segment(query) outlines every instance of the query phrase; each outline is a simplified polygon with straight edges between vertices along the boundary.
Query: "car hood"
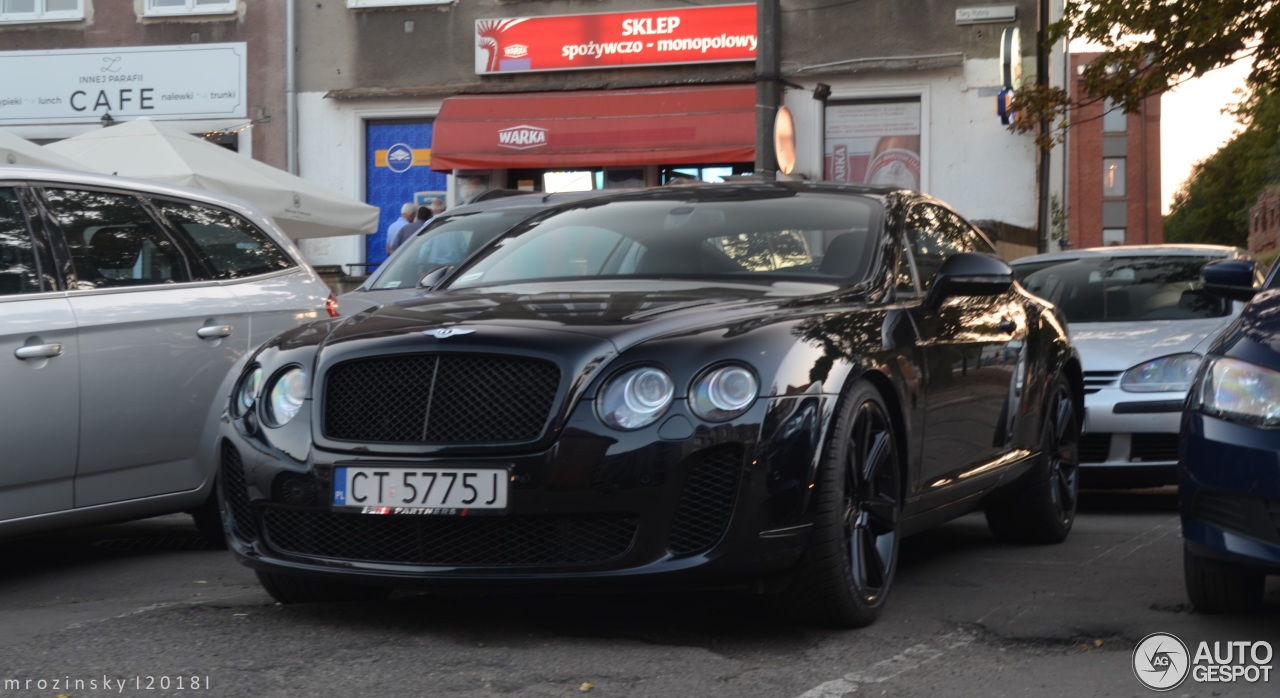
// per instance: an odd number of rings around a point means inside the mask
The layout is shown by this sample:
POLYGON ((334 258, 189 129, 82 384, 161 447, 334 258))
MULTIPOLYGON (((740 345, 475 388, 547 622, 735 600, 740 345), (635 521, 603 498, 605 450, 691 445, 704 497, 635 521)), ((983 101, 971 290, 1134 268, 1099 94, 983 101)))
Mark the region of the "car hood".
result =
POLYGON ((1168 355, 1189 352, 1203 354, 1214 338, 1233 318, 1229 316, 1220 318, 1170 320, 1139 322, 1075 323, 1069 325, 1069 336, 1079 352, 1084 371, 1123 371, 1143 362, 1168 355))
MULTIPOLYGON (((797 305, 795 296, 815 292, 815 285, 750 285, 713 287, 667 282, 660 285, 638 283, 610 285, 610 291, 579 284, 546 284, 485 289, 436 292, 408 301, 386 305, 353 315, 333 328, 324 341, 328 345, 433 332, 439 330, 468 331, 467 345, 488 336, 508 343, 548 333, 576 335, 593 343, 609 343, 619 352, 646 340, 740 325, 749 320, 753 326, 816 312, 797 305)), ((831 290, 835 287, 817 286, 817 290, 831 290)))

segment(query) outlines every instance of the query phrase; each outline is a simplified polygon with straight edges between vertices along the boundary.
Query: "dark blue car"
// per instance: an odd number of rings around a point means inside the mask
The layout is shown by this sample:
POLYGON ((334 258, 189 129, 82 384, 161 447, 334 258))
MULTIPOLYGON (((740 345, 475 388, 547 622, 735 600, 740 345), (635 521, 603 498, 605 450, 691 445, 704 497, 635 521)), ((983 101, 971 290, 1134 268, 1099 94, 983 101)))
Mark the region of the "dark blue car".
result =
POLYGON ((1260 290, 1253 287, 1253 264, 1237 260, 1208 264, 1202 272, 1207 288, 1238 299, 1254 298, 1209 349, 1190 390, 1181 428, 1179 475, 1179 493, 1184 543, 1185 576, 1188 596, 1198 612, 1246 611, 1261 604, 1267 575, 1280 574, 1280 276, 1274 267, 1260 290))

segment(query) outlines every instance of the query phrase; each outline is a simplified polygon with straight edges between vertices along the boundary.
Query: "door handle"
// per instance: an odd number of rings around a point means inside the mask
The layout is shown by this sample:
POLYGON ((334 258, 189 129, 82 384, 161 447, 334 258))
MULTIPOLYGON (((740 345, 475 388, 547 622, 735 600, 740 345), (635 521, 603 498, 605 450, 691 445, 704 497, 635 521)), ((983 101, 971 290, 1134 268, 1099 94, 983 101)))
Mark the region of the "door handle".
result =
POLYGON ((14 354, 19 360, 36 359, 44 359, 56 357, 61 355, 63 350, 63 345, 60 343, 26 346, 21 347, 15 350, 14 354))
POLYGON ((199 328, 196 333, 199 338, 204 339, 218 339, 225 338, 231 335, 234 327, 227 325, 214 325, 199 328))

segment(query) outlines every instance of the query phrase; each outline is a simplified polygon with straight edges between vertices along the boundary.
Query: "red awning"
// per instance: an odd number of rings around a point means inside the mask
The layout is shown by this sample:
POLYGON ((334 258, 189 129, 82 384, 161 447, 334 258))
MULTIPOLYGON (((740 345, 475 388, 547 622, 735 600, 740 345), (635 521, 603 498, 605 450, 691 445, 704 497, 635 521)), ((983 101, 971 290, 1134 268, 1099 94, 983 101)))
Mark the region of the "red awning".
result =
POLYGON ((434 125, 430 167, 434 170, 586 167, 753 162, 755 157, 755 88, 752 84, 711 86, 489 95, 462 95, 445 99, 434 125))

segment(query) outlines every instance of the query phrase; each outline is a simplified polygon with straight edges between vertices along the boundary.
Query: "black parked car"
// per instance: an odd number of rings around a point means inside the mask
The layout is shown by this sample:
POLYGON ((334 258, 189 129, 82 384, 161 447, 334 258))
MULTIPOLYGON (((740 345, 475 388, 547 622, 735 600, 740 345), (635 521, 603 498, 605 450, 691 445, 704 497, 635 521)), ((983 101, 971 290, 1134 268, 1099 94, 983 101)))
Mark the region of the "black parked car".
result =
POLYGON ((394 586, 566 588, 572 585, 742 585, 764 590, 796 617, 839 626, 863 626, 878 616, 894 578, 901 537, 982 507, 994 533, 1010 541, 1062 542, 1074 522, 1082 387, 1079 360, 1050 307, 1023 291, 983 235, 944 204, 916 192, 806 183, 737 183, 651 189, 569 203, 531 217, 451 272, 426 296, 281 334, 247 358, 221 420, 222 493, 230 546, 278 601, 291 602, 377 595, 394 586))

